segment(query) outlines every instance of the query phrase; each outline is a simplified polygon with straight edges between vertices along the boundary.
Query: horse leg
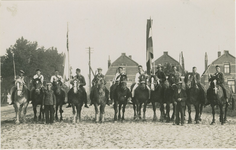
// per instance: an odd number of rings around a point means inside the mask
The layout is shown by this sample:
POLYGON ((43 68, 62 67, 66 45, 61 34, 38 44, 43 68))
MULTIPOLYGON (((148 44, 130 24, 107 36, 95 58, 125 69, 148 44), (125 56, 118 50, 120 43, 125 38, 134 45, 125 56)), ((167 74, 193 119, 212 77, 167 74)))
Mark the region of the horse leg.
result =
POLYGON ((81 109, 78 103, 76 106, 77 112, 76 119, 76 123, 81 121, 80 118, 80 109, 81 109))
POLYGON ((224 114, 223 109, 223 104, 221 104, 219 105, 220 111, 220 120, 222 126, 223 124, 223 112, 224 114))
POLYGON ((191 112, 191 104, 187 104, 189 117, 188 118, 188 124, 191 124, 192 123, 191 112))
POLYGON ((140 103, 138 107, 138 119, 141 119, 141 113, 142 103, 140 103))
POLYGON ((156 108, 155 102, 152 102, 153 112, 154 113, 153 117, 153 121, 157 121, 156 108))
POLYGON ((76 117, 75 106, 76 105, 72 104, 73 117, 73 123, 76 123, 76 117))
POLYGON ((122 114, 123 112, 122 116, 122 120, 121 121, 123 122, 125 120, 124 117, 126 104, 123 104, 123 107, 122 114))
POLYGON ((137 115, 137 107, 135 103, 133 101, 133 105, 134 115, 134 121, 136 119, 137 115))
POLYGON ((163 122, 164 120, 164 104, 162 102, 160 105, 160 113, 161 113, 160 117, 160 121, 163 122))
POLYGON ((19 104, 19 109, 18 114, 19 112, 19 120, 20 122, 22 115, 21 117, 22 111, 22 107, 24 106, 20 105, 19 104))
POLYGON ((173 121, 174 121, 176 109, 174 108, 176 107, 174 103, 172 103, 173 109, 173 111, 172 116, 170 120, 173 121))
POLYGON ((224 123, 226 123, 227 119, 227 113, 228 103, 226 103, 225 106, 224 119, 224 123))
POLYGON ((195 104, 197 105, 194 105, 195 109, 195 118, 196 124, 199 124, 199 104, 195 104))
POLYGON ((28 102, 24 104, 23 107, 23 122, 24 124, 26 120, 25 116, 26 117, 27 110, 28 102))
POLYGON ((215 122, 215 107, 212 103, 211 108, 212 106, 212 111, 213 119, 211 123, 212 126, 215 122))
POLYGON ((102 105, 100 107, 100 118, 101 120, 100 119, 101 123, 104 123, 104 119, 105 107, 106 104, 102 105))
POLYGON ((19 108, 20 110, 20 105, 19 104, 15 102, 14 106, 15 105, 16 120, 15 123, 18 124, 20 123, 19 118, 19 110, 20 112, 19 108))
POLYGON ((115 111, 114 116, 114 120, 116 123, 117 119, 117 110, 118 112, 117 107, 117 101, 114 101, 114 113, 115 111))
POLYGON ((146 110, 147 102, 144 102, 143 113, 143 121, 146 121, 146 110))
POLYGON ((122 104, 119 104, 119 109, 118 116, 118 120, 121 120, 121 112, 122 104))
POLYGON ((34 121, 37 121, 37 105, 33 105, 34 117, 34 121))
POLYGON ((94 104, 95 110, 95 122, 98 123, 99 121, 99 119, 98 114, 99 116, 98 111, 98 105, 96 104, 94 104))
POLYGON ((200 104, 199 108, 200 106, 199 111, 199 121, 201 121, 201 117, 203 108, 203 104, 200 104))
POLYGON ((55 120, 58 121, 58 109, 59 105, 56 105, 55 116, 55 120))
POLYGON ((62 107, 62 103, 60 106, 60 121, 64 120, 63 119, 62 114, 63 112, 62 107))
POLYGON ((170 103, 167 103, 166 106, 166 116, 167 114, 166 122, 169 123, 170 121, 170 103))

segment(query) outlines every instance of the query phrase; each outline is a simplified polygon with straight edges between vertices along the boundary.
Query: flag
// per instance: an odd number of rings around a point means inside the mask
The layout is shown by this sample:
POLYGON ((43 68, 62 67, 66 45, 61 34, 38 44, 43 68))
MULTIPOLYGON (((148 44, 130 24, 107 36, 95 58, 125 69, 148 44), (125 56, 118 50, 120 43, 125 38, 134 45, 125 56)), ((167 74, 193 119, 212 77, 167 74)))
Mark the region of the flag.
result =
POLYGON ((64 74, 63 75, 64 81, 66 81, 70 80, 70 72, 69 57, 69 47, 68 34, 69 30, 68 32, 68 23, 67 25, 67 49, 65 53, 64 64, 64 74))
POLYGON ((184 75, 185 73, 185 68, 184 61, 183 52, 181 52, 182 63, 183 73, 184 75))
POLYGON ((206 51, 205 53, 205 71, 207 69, 208 63, 208 56, 206 51))
POLYGON ((152 66, 153 52, 153 48, 152 33, 152 20, 150 19, 148 19, 147 22, 146 38, 146 60, 147 74, 150 75, 151 73, 152 66))

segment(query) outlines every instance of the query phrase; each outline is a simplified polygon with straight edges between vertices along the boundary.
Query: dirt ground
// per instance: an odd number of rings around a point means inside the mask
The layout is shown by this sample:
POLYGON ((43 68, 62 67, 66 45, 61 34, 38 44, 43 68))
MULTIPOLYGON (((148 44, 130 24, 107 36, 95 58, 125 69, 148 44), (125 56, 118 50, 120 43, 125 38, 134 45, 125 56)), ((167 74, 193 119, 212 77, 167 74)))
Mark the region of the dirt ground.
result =
MULTIPOLYGON (((37 123, 33 122, 33 113, 31 105, 28 109, 27 116, 27 122, 16 125, 14 123, 14 111, 12 106, 1 107, 1 149, 13 149, 17 148, 24 149, 52 149, 93 148, 172 148, 236 148, 236 117, 228 117, 228 122, 224 125, 219 124, 219 114, 216 115, 216 125, 210 125, 213 116, 209 113, 204 113, 202 116, 202 120, 200 124, 186 124, 182 126, 173 125, 172 123, 156 122, 152 122, 153 112, 150 106, 147 110, 147 122, 133 120, 133 110, 130 104, 127 108, 125 114, 125 123, 118 122, 116 123, 113 122, 114 112, 112 106, 106 106, 105 123, 94 123, 94 107, 90 105, 90 108, 83 108, 82 113, 82 122, 74 124, 72 122, 72 109, 63 107, 64 113, 63 112, 64 120, 61 122, 56 122, 51 125, 47 125, 40 122, 37 123)), ((159 108, 157 114, 159 119, 160 117, 159 108)), ((194 117, 194 113, 192 113, 192 117, 194 117)))

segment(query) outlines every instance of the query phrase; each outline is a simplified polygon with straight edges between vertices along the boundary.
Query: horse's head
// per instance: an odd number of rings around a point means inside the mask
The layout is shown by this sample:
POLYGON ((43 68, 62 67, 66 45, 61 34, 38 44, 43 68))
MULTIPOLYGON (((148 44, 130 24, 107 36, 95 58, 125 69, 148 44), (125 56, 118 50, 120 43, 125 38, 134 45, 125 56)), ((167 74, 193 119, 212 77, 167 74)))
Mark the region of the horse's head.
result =
POLYGON ((38 79, 34 79, 33 81, 33 85, 35 88, 36 93, 38 93, 39 94, 42 87, 42 83, 43 84, 40 79, 36 78, 38 79))
POLYGON ((173 74, 169 74, 171 75, 168 75, 168 81, 170 85, 174 84, 175 82, 175 76, 173 74))
POLYGON ((139 78, 140 86, 143 90, 144 89, 146 88, 146 84, 148 79, 144 74, 141 74, 139 78))
POLYGON ((59 79, 58 81, 54 82, 54 84, 53 84, 55 88, 56 93, 59 94, 60 94, 62 85, 62 83, 59 79))
POLYGON ((215 94, 217 94, 218 90, 219 90, 217 84, 217 80, 215 78, 212 82, 212 84, 215 94))
POLYGON ((152 91, 156 91, 155 90, 158 84, 159 85, 160 84, 159 79, 158 80, 157 76, 153 75, 151 75, 149 79, 150 85, 152 91))
POLYGON ((17 79, 15 82, 17 95, 20 96, 22 95, 24 89, 24 85, 21 79, 17 79))
POLYGON ((194 80, 193 82, 193 78, 189 73, 185 78, 186 87, 189 89, 192 87, 194 80))
POLYGON ((74 93, 77 93, 79 88, 78 89, 80 82, 80 81, 76 79, 72 80, 72 86, 74 93))
POLYGON ((126 90, 127 86, 127 75, 121 75, 120 80, 120 84, 119 84, 122 89, 125 90, 126 90))

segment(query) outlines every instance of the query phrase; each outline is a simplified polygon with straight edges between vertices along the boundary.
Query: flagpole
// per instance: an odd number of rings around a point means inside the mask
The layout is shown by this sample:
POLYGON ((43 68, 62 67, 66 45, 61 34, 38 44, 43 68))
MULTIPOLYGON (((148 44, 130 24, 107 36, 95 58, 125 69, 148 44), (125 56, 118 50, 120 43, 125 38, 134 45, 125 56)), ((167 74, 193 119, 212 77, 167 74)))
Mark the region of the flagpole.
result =
POLYGON ((69 52, 69 39, 68 41, 69 28, 68 21, 67 24, 67 48, 68 62, 68 76, 69 74, 68 78, 69 82, 71 78, 70 71, 70 66, 69 61, 70 63, 69 59, 70 61, 69 52))

